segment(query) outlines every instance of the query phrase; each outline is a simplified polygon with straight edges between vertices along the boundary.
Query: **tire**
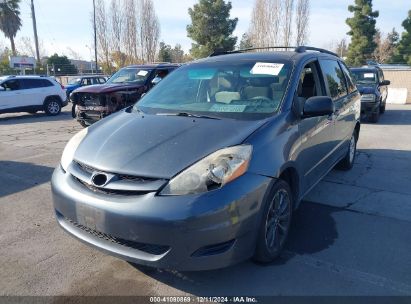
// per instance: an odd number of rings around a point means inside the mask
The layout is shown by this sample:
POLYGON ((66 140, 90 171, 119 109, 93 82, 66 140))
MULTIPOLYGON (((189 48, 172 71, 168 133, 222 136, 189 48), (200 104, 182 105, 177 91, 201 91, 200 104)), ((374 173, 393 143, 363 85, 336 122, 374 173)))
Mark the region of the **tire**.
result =
POLYGON ((281 253, 288 236, 292 215, 293 205, 292 198, 293 196, 289 184, 282 180, 278 180, 271 189, 264 206, 261 222, 258 232, 256 248, 253 260, 260 263, 268 263, 273 261, 280 256, 281 253))
POLYGON ((355 160, 358 137, 357 131, 354 131, 351 138, 350 139, 348 150, 346 154, 342 160, 337 164, 336 168, 340 170, 346 171, 350 170, 353 166, 355 160))
POLYGON ((381 105, 380 108, 380 114, 381 114, 385 113, 386 105, 386 103, 385 103, 381 105))
POLYGON ((79 124, 83 127, 85 128, 89 127, 89 124, 86 123, 82 120, 78 120, 79 124))
POLYGON ((76 104, 73 103, 72 107, 72 111, 71 111, 73 119, 74 118, 76 118, 77 117, 76 112, 76 104))
POLYGON ((55 97, 51 97, 47 99, 44 105, 44 110, 47 115, 51 116, 55 116, 61 113, 61 103, 59 99, 55 97))
POLYGON ((370 121, 373 123, 377 123, 379 121, 380 113, 380 109, 378 108, 375 112, 371 113, 370 117, 370 121))

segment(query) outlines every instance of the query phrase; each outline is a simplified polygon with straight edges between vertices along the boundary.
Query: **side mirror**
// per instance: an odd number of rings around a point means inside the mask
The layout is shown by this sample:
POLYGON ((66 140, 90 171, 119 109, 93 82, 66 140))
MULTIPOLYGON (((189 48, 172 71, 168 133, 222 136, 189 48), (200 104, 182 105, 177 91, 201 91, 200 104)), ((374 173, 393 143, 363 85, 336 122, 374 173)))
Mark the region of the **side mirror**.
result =
POLYGON ((159 83, 162 79, 162 78, 157 76, 157 77, 154 78, 151 82, 151 83, 153 86, 159 83))
POLYGON ((306 100, 304 104, 303 111, 303 116, 304 118, 311 117, 316 117, 321 116, 330 115, 334 113, 334 104, 331 98, 327 96, 314 96, 316 97, 311 97, 306 100))
POLYGON ((381 82, 380 85, 387 86, 385 85, 390 85, 390 81, 389 80, 385 80, 381 82))

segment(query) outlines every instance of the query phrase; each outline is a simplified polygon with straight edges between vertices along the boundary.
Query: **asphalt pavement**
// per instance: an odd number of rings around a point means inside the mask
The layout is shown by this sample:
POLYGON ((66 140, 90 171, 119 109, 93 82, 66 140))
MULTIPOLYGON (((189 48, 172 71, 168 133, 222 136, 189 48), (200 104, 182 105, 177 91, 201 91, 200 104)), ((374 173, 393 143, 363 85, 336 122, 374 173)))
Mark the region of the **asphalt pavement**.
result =
POLYGON ((269 265, 259 265, 249 261, 225 269, 200 272, 181 272, 162 270, 147 270, 99 252, 73 239, 59 228, 54 217, 49 183, 54 167, 58 164, 63 148, 70 137, 82 128, 72 119, 68 107, 59 116, 51 118, 41 113, 33 115, 24 113, 0 115, 0 295, 167 295, 195 295, 199 296, 242 295, 254 296, 275 295, 411 295, 411 105, 388 105, 387 110, 378 124, 362 124, 355 167, 350 172, 332 171, 311 192, 294 215, 290 238, 285 252, 279 260, 269 265))

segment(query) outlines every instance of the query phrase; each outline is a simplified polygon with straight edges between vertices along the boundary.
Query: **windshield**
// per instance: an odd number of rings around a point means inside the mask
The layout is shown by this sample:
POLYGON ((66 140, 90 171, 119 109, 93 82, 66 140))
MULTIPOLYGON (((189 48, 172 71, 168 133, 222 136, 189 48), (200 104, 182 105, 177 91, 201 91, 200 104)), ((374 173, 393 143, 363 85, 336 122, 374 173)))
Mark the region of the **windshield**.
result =
POLYGON ((143 83, 146 81, 150 74, 151 70, 147 69, 135 68, 123 68, 113 75, 107 82, 108 83, 143 83))
POLYGON ((75 79, 71 79, 68 83, 68 85, 76 85, 80 84, 81 80, 82 79, 79 78, 75 79))
POLYGON ((352 73, 354 77, 355 82, 359 84, 373 84, 377 83, 377 76, 375 72, 371 71, 365 71, 355 70, 351 70, 352 73))
POLYGON ((291 68, 291 63, 281 61, 271 62, 239 61, 231 63, 220 62, 206 63, 196 63, 185 66, 178 69, 163 80, 146 95, 135 106, 135 110, 157 114, 172 113, 187 113, 243 119, 258 119, 266 117, 277 111, 284 95, 289 79, 291 68))

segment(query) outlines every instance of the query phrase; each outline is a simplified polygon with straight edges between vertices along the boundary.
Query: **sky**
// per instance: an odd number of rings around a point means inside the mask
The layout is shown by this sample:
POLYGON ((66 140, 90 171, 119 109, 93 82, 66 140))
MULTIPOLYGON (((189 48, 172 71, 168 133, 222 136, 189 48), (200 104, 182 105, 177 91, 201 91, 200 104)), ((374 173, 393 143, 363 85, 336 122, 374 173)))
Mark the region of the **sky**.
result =
MULTIPOLYGON (((48 56, 54 53, 69 55, 68 47, 72 49, 85 60, 90 60, 92 56, 92 51, 90 47, 92 45, 93 33, 91 24, 92 0, 34 0, 36 12, 38 35, 48 56)), ((309 40, 307 45, 329 48, 333 44, 345 37, 349 29, 345 22, 346 18, 350 17, 347 7, 355 0, 311 0, 311 11, 309 27, 309 40)), ((161 39, 168 44, 174 45, 179 42, 185 51, 189 51, 192 41, 186 36, 186 26, 191 22, 188 13, 188 8, 193 6, 198 1, 194 0, 153 0, 157 14, 159 18, 161 27, 161 39)), ((404 31, 400 24, 407 17, 407 13, 411 6, 411 0, 373 0, 374 10, 379 10, 380 15, 377 21, 377 26, 382 32, 387 33, 395 27, 399 32, 404 31)), ((254 0, 231 0, 233 8, 230 15, 239 19, 234 35, 240 37, 248 30, 254 0)), ((21 16, 23 25, 15 40, 18 47, 21 37, 33 37, 33 31, 30 10, 30 0, 21 0, 21 16)), ((0 44, 8 46, 10 42, 0 33, 0 44)))

